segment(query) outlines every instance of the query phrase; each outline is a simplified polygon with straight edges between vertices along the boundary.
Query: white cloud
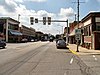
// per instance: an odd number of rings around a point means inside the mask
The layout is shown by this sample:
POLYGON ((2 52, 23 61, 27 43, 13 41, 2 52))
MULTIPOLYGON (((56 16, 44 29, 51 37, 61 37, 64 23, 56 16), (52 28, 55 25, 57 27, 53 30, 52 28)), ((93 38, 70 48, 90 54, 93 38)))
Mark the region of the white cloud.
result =
MULTIPOLYGON (((32 1, 32 2, 46 2, 47 0, 28 0, 28 1, 32 1)), ((27 1, 27 0, 26 0, 27 1)))
POLYGON ((3 0, 1 1, 0 2, 0 6, 4 6, 2 7, 8 12, 14 12, 16 7, 17 7, 17 3, 12 0, 3 0))
POLYGON ((12 0, 16 2, 22 3, 27 1, 28 2, 46 2, 48 0, 12 0))
POLYGON ((59 15, 61 16, 64 16, 69 17, 74 15, 75 14, 74 10, 70 7, 71 8, 65 8, 67 9, 61 8, 59 15))
POLYGON ((23 3, 23 0, 13 0, 13 1, 21 3, 23 3))
MULTIPOLYGON (((24 25, 30 27, 29 19, 31 15, 32 16, 37 17, 37 18, 42 19, 42 17, 45 17, 43 16, 48 17, 49 16, 53 19, 66 20, 71 16, 73 16, 74 12, 75 11, 71 8, 65 8, 67 9, 61 8, 60 13, 56 14, 58 13, 54 14, 56 13, 50 13, 44 10, 34 11, 36 10, 28 10, 25 5, 21 4, 17 4, 17 2, 23 2, 23 0, 19 1, 20 0, 12 0, 8 1, 6 0, 2 3, 4 4, 0 4, 0 11, 3 11, 1 12, 0 12, 0 16, 5 16, 13 18, 17 20, 18 20, 18 14, 22 15, 20 16, 20 20, 19 20, 23 26, 24 25), (14 10, 15 11, 10 11, 10 10, 14 10), (9 12, 8 10, 9 8, 9 12)), ((35 22, 33 26, 30 26, 33 27, 37 30, 40 30, 44 32, 45 33, 51 33, 55 34, 58 33, 62 33, 62 25, 64 29, 65 25, 66 27, 66 23, 53 23, 49 26, 47 25, 43 25, 43 23, 35 24, 35 22)))
POLYGON ((96 0, 99 2, 100 2, 100 0, 96 0))

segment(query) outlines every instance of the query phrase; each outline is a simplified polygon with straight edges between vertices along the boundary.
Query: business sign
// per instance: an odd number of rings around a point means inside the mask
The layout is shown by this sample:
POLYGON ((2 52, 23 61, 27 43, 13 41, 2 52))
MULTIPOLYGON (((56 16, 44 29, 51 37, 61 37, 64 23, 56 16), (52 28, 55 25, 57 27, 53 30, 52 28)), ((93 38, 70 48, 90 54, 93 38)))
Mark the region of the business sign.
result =
POLYGON ((81 29, 75 29, 75 35, 78 34, 82 34, 81 31, 81 29))
POLYGON ((76 34, 75 37, 76 40, 81 40, 81 35, 80 34, 76 34))

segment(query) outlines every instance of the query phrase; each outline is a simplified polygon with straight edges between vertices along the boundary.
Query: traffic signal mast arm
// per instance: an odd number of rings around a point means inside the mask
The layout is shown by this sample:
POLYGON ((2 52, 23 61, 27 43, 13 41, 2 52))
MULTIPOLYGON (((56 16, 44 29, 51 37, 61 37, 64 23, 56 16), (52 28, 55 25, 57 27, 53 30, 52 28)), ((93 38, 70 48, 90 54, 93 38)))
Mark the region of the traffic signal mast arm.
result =
POLYGON ((68 21, 60 20, 51 20, 51 22, 66 22, 68 21))
MULTIPOLYGON (((68 21, 60 20, 51 20, 51 22, 66 22, 68 21)), ((38 20, 39 22, 43 22, 43 20, 38 20)), ((48 20, 45 21, 48 22, 48 20)))
POLYGON ((38 20, 38 18, 30 17, 30 24, 33 25, 34 23, 35 21, 35 23, 42 22, 43 22, 43 26, 44 24, 45 26, 47 21, 49 26, 50 24, 51 26, 51 22, 68 22, 68 20, 64 21, 65 20, 51 20, 51 17, 46 17, 48 18, 44 17, 43 16, 43 20, 38 20))

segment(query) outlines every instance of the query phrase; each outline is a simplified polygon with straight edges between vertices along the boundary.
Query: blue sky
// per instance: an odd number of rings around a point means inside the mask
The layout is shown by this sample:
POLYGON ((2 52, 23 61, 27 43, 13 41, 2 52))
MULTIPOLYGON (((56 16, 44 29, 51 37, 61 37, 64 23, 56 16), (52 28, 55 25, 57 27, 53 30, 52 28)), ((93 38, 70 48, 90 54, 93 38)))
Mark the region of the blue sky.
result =
MULTIPOLYGON (((61 33, 63 32, 62 28, 63 28, 63 30, 66 25, 66 23, 52 23, 50 26, 46 25, 45 26, 41 23, 37 24, 34 24, 32 27, 29 22, 29 17, 32 16, 36 17, 40 19, 42 19, 43 16, 51 16, 53 20, 54 19, 57 19, 64 20, 68 19, 70 23, 74 21, 74 17, 76 16, 73 15, 77 14, 77 3, 73 3, 73 2, 77 2, 77 0, 0 0, 0 11, 3 11, 1 12, 0 12, 0 16, 2 17, 6 16, 11 17, 17 20, 18 18, 18 14, 22 15, 20 16, 20 20, 21 24, 25 25, 26 26, 35 28, 35 29, 43 32, 46 33, 56 34, 61 33)), ((80 3, 80 20, 84 17, 90 12, 95 11, 95 12, 99 11, 100 13, 100 0, 80 0, 80 2, 84 2, 85 3, 80 3)))

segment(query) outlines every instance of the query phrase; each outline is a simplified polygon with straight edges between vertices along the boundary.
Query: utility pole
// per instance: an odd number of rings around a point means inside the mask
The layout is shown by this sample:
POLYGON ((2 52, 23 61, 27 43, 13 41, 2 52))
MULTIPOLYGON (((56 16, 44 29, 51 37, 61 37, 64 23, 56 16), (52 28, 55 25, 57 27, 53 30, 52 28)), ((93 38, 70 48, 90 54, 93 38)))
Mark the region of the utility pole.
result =
POLYGON ((67 41, 66 39, 67 42, 67 46, 68 44, 68 30, 69 32, 68 25, 68 18, 66 22, 67 22, 67 39, 66 37, 67 41))
POLYGON ((75 22, 76 20, 76 13, 75 15, 75 22))
MULTIPOLYGON (((77 0, 77 18, 78 30, 79 28, 79 0, 77 0)), ((77 51, 75 52, 79 52, 78 48, 79 46, 79 40, 77 40, 77 51)))
MULTIPOLYGON (((78 0, 76 1, 78 2, 74 2, 72 3, 77 3, 77 29, 79 29, 79 15, 80 17, 79 12, 79 7, 80 3, 84 3, 86 2, 81 2, 78 0)), ((78 48, 79 44, 79 40, 77 40, 77 51, 75 52, 79 52, 78 48)), ((76 17, 76 15, 74 16, 76 17)), ((76 22, 76 18, 75 19, 76 22)))
POLYGON ((6 42, 8 42, 8 18, 6 21, 6 42))

